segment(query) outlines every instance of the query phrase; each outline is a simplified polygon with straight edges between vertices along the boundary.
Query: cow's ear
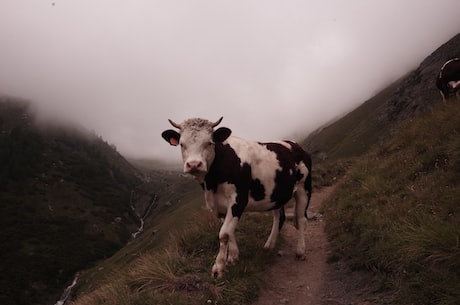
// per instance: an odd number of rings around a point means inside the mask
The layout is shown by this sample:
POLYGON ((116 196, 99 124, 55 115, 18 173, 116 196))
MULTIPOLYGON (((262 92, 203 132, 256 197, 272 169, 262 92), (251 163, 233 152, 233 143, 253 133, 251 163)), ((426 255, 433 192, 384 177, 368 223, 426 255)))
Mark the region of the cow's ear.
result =
POLYGON ((230 128, 222 127, 214 131, 213 136, 213 141, 217 143, 220 143, 224 141, 230 136, 231 132, 230 128))
POLYGON ((173 130, 169 129, 171 130, 167 130, 162 133, 162 137, 171 145, 176 146, 179 144, 180 136, 180 135, 177 131, 173 130))

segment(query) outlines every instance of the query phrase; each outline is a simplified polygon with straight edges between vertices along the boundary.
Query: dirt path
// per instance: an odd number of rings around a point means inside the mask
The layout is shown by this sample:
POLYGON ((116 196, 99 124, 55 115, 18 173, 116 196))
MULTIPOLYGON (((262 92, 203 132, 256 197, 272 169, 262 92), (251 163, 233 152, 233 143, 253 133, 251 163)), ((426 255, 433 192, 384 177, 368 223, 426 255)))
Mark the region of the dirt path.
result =
POLYGON ((268 272, 266 276, 266 287, 261 293, 260 298, 252 305, 277 305, 281 304, 292 305, 363 305, 380 304, 372 301, 374 297, 371 291, 376 289, 366 282, 369 278, 368 274, 355 272, 351 273, 343 263, 330 264, 326 262, 328 250, 328 243, 324 229, 324 221, 319 211, 322 204, 332 193, 336 186, 331 186, 314 193, 309 209, 309 217, 316 215, 316 220, 308 221, 306 234, 307 248, 307 259, 303 261, 295 261, 294 256, 296 237, 296 232, 291 220, 287 221, 281 232, 285 240, 279 251, 280 255, 276 263, 268 272))

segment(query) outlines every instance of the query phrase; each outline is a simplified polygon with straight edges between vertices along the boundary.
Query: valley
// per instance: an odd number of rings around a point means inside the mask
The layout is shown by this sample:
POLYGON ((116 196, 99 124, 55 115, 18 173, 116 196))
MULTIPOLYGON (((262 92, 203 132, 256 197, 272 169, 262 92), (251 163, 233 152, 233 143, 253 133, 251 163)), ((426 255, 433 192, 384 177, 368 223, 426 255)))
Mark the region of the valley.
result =
POLYGON ((262 236, 267 235, 271 220, 270 213, 243 216, 237 232, 242 255, 237 265, 231 267, 222 279, 210 278, 209 269, 216 252, 219 221, 204 210, 202 190, 196 181, 174 169, 161 169, 157 163, 127 161, 114 147, 99 136, 80 127, 55 125, 37 125, 29 102, 4 96, 0 101, 0 225, 0 261, 0 304, 56 304, 67 286, 73 285, 66 304, 80 305, 119 304, 247 304, 270 301, 287 304, 308 296, 313 304, 455 304, 460 296, 459 223, 459 125, 458 113, 460 102, 454 99, 442 103, 434 84, 436 71, 446 58, 460 56, 460 33, 430 54, 419 66, 343 117, 297 140, 313 155, 313 186, 318 196, 312 208, 319 220, 310 224, 311 258, 304 263, 312 273, 305 279, 300 275, 285 279, 289 285, 278 286, 269 280, 292 267, 288 261, 290 237, 288 228, 276 252, 262 251, 262 236), (341 286, 347 275, 355 281, 378 283, 369 291, 356 286, 341 286), (296 283, 321 281, 321 277, 337 281, 336 287, 296 283), (330 266, 339 266, 342 277, 330 266), (348 290, 346 295, 336 289, 348 290))

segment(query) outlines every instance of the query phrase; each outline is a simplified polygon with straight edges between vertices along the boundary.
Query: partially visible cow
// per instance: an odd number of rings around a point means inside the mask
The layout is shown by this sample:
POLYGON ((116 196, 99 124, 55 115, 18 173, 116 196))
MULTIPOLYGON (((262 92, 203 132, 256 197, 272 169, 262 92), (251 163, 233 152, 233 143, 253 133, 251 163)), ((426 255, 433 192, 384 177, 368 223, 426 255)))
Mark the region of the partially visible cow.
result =
POLYGON ((450 97, 450 94, 456 94, 457 98, 459 98, 460 90, 459 91, 460 85, 460 58, 454 58, 449 60, 443 64, 437 77, 436 84, 437 88, 439 89, 441 94, 444 101, 450 97))
POLYGON ((179 132, 170 129, 163 132, 162 137, 169 143, 175 146, 180 145, 184 164, 184 172, 193 175, 203 187, 205 194, 206 207, 213 211, 217 217, 224 218, 219 234, 220 248, 211 272, 213 276, 221 277, 225 270, 226 265, 233 263, 238 259, 239 251, 235 237, 235 229, 244 211, 272 211, 273 221, 271 232, 263 248, 271 249, 275 247, 276 239, 285 219, 284 206, 291 198, 296 198, 294 223, 298 231, 298 238, 296 250, 296 258, 305 259, 305 246, 306 210, 309 204, 312 190, 311 179, 312 162, 310 156, 297 144, 291 141, 284 141, 265 143, 255 142, 232 136, 229 128, 223 127, 213 130, 221 122, 222 117, 214 123, 200 118, 189 119, 180 124, 168 120, 179 132))

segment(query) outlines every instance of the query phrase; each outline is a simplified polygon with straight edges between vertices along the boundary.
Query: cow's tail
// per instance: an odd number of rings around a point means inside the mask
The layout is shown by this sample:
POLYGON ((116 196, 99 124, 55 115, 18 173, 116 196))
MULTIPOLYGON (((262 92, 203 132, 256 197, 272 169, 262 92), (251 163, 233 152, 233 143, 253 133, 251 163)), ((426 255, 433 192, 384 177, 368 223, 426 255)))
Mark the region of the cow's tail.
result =
POLYGON ((311 158, 309 155, 306 163, 308 170, 309 171, 306 179, 304 183, 304 187, 306 191, 307 197, 307 203, 304 214, 308 221, 309 220, 313 220, 316 218, 314 217, 309 218, 307 213, 308 207, 309 207, 312 194, 312 163, 311 158))
POLYGON ((279 232, 281 230, 286 219, 285 210, 283 205, 280 209, 280 213, 279 226, 278 225, 279 232))

